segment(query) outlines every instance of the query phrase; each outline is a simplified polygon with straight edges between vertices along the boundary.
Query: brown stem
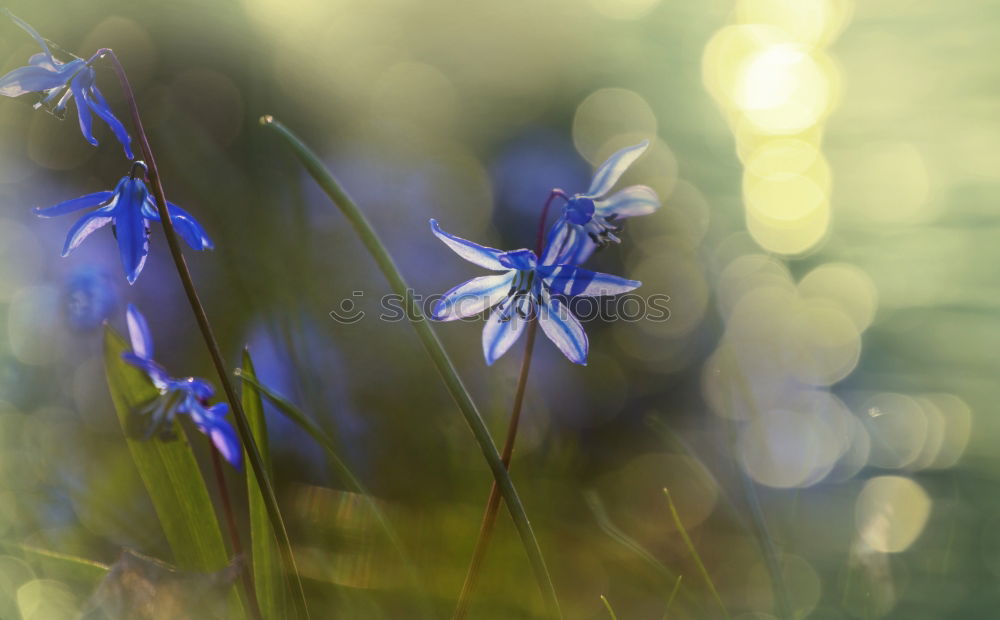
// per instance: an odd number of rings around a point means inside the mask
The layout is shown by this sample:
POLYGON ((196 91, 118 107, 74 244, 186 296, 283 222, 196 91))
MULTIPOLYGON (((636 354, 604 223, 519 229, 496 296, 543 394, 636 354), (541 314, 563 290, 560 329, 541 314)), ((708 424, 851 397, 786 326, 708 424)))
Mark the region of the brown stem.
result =
MULTIPOLYGON (((484 558, 489 546, 499 510, 501 494, 494 479, 482 520, 480 530, 464 583, 453 616, 453 620, 461 620, 467 617, 471 604, 471 597, 476 587, 484 558)), ((518 429, 537 329, 537 321, 532 319, 527 328, 525 349, 504 445, 501 452, 501 460, 505 468, 509 470, 510 463, 518 429)), ((536 254, 540 259, 543 247, 545 225, 549 208, 555 197, 567 197, 562 190, 557 189, 552 191, 544 205, 539 221, 536 237, 536 254)))
MULTIPOLYGON (((233 556, 245 562, 246 558, 242 557, 243 550, 231 501, 219 452, 213 443, 209 440, 213 469, 221 500, 232 547, 233 556)), ((261 619, 262 617, 253 582, 252 573, 247 562, 241 571, 241 577, 251 608, 251 616, 257 620, 261 619)))

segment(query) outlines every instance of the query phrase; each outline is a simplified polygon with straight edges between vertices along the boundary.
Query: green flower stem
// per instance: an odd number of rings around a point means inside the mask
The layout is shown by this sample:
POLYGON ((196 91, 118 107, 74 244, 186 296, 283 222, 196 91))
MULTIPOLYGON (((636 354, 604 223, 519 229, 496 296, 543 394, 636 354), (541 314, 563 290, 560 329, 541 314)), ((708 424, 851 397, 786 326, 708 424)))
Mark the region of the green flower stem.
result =
MULTIPOLYGON (((153 189, 161 222, 170 251, 187 297, 197 321, 217 374, 232 410, 240 438, 261 489, 267 511, 277 536, 280 550, 288 572, 294 580, 298 595, 297 599, 301 613, 305 618, 309 617, 305 594, 292 552, 287 530, 278 507, 277 497, 272 483, 266 472, 259 450, 255 442, 239 396, 235 391, 209 320, 199 297, 180 247, 177 235, 169 215, 165 194, 154 156, 142 123, 135 97, 125 70, 112 50, 106 49, 97 53, 101 56, 109 58, 120 82, 148 171, 148 177, 153 189)), ((252 587, 248 593, 250 597, 255 595, 252 587)))
POLYGON ((551 615, 558 618, 562 617, 552 581, 522 503, 490 434, 481 416, 431 325, 423 315, 410 290, 386 248, 363 213, 324 166, 320 159, 290 130, 271 116, 263 116, 260 124, 280 135, 304 167, 348 220, 375 261, 394 292, 403 298, 406 311, 417 334, 458 406, 479 445, 507 506, 529 558, 546 605, 551 615))

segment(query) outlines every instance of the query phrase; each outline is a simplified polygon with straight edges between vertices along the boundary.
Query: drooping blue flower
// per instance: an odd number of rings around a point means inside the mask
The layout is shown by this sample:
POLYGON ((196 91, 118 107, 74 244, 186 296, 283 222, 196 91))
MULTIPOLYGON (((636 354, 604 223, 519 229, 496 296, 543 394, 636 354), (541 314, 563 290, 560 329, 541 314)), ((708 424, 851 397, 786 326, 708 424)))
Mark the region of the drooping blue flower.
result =
POLYGON ((448 321, 474 316, 488 309, 494 309, 484 326, 482 342, 486 362, 490 365, 506 352, 520 336, 530 319, 536 315, 544 333, 570 361, 585 366, 588 352, 588 339, 579 321, 556 295, 593 297, 620 294, 637 288, 642 283, 611 275, 589 271, 573 265, 552 263, 555 252, 545 250, 540 262, 532 250, 522 249, 506 252, 482 246, 447 233, 432 218, 430 222, 433 233, 459 256, 472 263, 501 274, 474 278, 451 289, 436 304, 431 315, 435 320, 448 321))
POLYGON ((133 304, 128 305, 126 316, 132 349, 132 353, 123 353, 122 358, 128 363, 143 371, 159 392, 158 396, 138 406, 132 413, 128 428, 130 434, 134 437, 146 440, 156 437, 165 440, 174 439, 173 422, 176 415, 188 415, 198 430, 210 438, 216 448, 225 459, 237 468, 242 466, 242 449, 236 433, 225 417, 229 407, 226 403, 208 404, 214 393, 214 388, 207 380, 193 377, 177 379, 170 377, 162 366, 152 359, 153 341, 146 319, 133 304))
POLYGON ((645 140, 637 145, 626 147, 616 152, 596 170, 590 186, 586 192, 563 197, 567 200, 562 216, 552 228, 547 242, 549 247, 560 248, 554 261, 558 263, 579 264, 586 260, 596 248, 621 241, 615 234, 621 231, 620 220, 652 213, 660 206, 659 198, 653 189, 642 185, 629 186, 608 197, 610 191, 624 173, 648 148, 649 142, 645 140))
POLYGON ((34 107, 44 109, 61 119, 71 98, 75 102, 81 131, 85 139, 95 147, 99 144, 92 131, 93 114, 106 123, 123 147, 127 158, 132 160, 131 139, 123 124, 116 118, 106 100, 96 84, 96 74, 91 65, 96 58, 87 61, 79 57, 65 63, 54 58, 46 41, 28 24, 4 9, 4 13, 35 39, 43 51, 30 57, 29 64, 9 72, 0 79, 0 94, 10 97, 17 97, 31 92, 42 96, 34 107))
MULTIPOLYGON (((144 162, 136 161, 133 165, 130 175, 122 178, 114 190, 90 194, 46 208, 35 208, 33 212, 42 217, 53 217, 92 207, 98 208, 83 216, 69 231, 62 253, 65 257, 92 233, 110 223, 118 242, 122 264, 129 284, 134 283, 143 267, 148 253, 149 245, 150 221, 161 221, 155 201, 142 178, 145 174, 146 168, 144 162)), ((174 227, 179 236, 191 247, 196 250, 213 249, 213 244, 200 224, 187 211, 168 201, 168 210, 174 227)))

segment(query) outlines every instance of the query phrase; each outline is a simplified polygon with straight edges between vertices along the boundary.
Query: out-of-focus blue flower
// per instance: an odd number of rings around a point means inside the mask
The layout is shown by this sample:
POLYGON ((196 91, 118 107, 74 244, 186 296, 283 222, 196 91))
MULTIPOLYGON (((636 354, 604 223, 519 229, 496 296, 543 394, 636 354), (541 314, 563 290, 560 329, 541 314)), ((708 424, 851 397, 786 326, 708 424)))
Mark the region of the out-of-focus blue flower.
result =
POLYGON ((125 361, 143 371, 160 393, 157 397, 140 405, 134 410, 128 427, 131 435, 146 440, 156 437, 166 440, 173 439, 173 421, 176 414, 188 414, 198 430, 210 438, 216 448, 225 459, 238 468, 242 466, 242 452, 241 445, 234 430, 225 418, 229 406, 225 403, 209 405, 208 401, 214 394, 214 388, 207 380, 191 377, 176 379, 169 376, 164 368, 152 359, 153 340, 146 320, 134 305, 129 304, 126 317, 133 352, 121 354, 125 361))
POLYGON ((661 205, 655 190, 643 185, 628 186, 612 195, 607 195, 622 175, 648 148, 649 142, 645 140, 637 145, 626 147, 616 152, 598 168, 587 191, 565 197, 566 203, 562 217, 553 227, 547 242, 548 247, 560 248, 553 261, 557 263, 579 264, 586 260, 596 248, 621 241, 615 234, 621 230, 619 221, 626 218, 650 214, 661 205))
POLYGON ((85 265, 73 271, 66 281, 64 291, 65 307, 69 323, 75 329, 84 330, 98 328, 112 313, 119 299, 114 284, 107 270, 91 265, 85 265))
POLYGON ((132 160, 131 139, 123 124, 116 118, 106 100, 96 84, 96 74, 91 65, 96 57, 88 61, 78 57, 65 64, 54 58, 46 41, 28 24, 4 9, 4 13, 36 40, 43 51, 30 57, 29 64, 9 72, 0 79, 0 94, 11 98, 31 93, 40 94, 41 98, 33 107, 44 109, 60 118, 64 116, 67 104, 71 99, 75 100, 81 131, 84 138, 94 146, 98 145, 97 139, 93 136, 92 123, 95 114, 106 123, 123 147, 127 158, 132 160))
MULTIPOLYGON (((35 208, 33 212, 42 217, 54 217, 87 208, 98 207, 81 218, 69 231, 62 253, 65 257, 93 232, 111 223, 118 242, 122 264, 129 284, 133 284, 144 266, 149 246, 149 222, 161 220, 155 201, 142 178, 146 169, 144 162, 138 161, 133 164, 130 175, 122 178, 114 190, 90 194, 46 208, 35 208), (143 175, 137 175, 141 168, 143 175)), ((213 244, 200 224, 187 212, 173 203, 168 203, 168 211, 176 232, 195 250, 213 249, 213 244)))
POLYGON ((513 345, 537 309, 539 322, 545 334, 570 361, 585 366, 588 352, 588 339, 579 321, 554 294, 569 296, 600 296, 620 294, 637 288, 642 283, 611 275, 589 271, 573 265, 553 263, 551 259, 559 252, 546 249, 540 262, 532 250, 522 249, 506 252, 482 246, 447 233, 432 218, 430 222, 433 233, 462 258, 487 269, 505 273, 474 278, 451 289, 437 303, 432 312, 432 319, 447 321, 470 317, 495 307, 484 327, 482 343, 486 361, 489 366, 513 345))

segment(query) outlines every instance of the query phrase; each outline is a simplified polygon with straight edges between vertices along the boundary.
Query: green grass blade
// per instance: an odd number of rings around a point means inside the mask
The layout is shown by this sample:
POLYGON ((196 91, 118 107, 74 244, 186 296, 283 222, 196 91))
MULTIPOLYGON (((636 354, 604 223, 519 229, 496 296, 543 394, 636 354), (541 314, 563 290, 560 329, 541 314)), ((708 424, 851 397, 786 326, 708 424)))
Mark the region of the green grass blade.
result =
MULTIPOLYGON (((244 396, 249 391, 261 394, 274 404, 279 411, 304 431, 323 448, 342 482, 355 492, 362 496, 390 545, 397 551, 414 585, 423 592, 423 585, 415 566, 398 533, 373 497, 361 481, 353 473, 336 452, 333 440, 310 418, 295 405, 257 380, 251 367, 244 366, 244 368, 235 370, 235 374, 243 380, 244 396)), ((250 358, 245 358, 245 364, 250 358)))
POLYGON ((600 598, 609 615, 612 620, 618 620, 617 616, 613 608, 608 599, 604 595, 600 595, 600 598))
POLYGON ((260 119, 263 126, 279 135, 308 172, 350 223, 359 238, 374 259, 393 292, 404 300, 404 307, 413 327, 473 434, 496 481, 529 559, 549 614, 558 618, 562 616, 553 584, 535 535, 520 498, 481 415, 429 321, 423 314, 418 303, 384 244, 362 211, 347 194, 315 153, 290 130, 271 116, 265 116, 260 119))
POLYGON ((710 590, 722 613, 726 619, 730 617, 726 608, 710 576, 690 538, 680 518, 668 489, 664 487, 663 491, 667 499, 670 511, 673 519, 679 531, 695 562, 698 569, 710 590))
MULTIPOLYGON (((175 420, 177 439, 172 441, 151 440, 143 441, 125 438, 138 472, 149 494, 164 533, 174 556, 174 563, 183 570, 205 572, 218 571, 230 563, 216 514, 202 475, 182 427, 175 420)), ((111 328, 105 327, 104 360, 110 394, 123 431, 127 428, 130 413, 134 407, 155 397, 158 393, 145 374, 122 360, 122 353, 128 351, 125 341, 111 328)))
POLYGON ((670 595, 667 601, 664 613, 663 620, 668 620, 671 607, 677 594, 681 584, 682 576, 678 575, 677 579, 673 587, 670 595))
POLYGON ((56 577, 62 581, 75 581, 95 585, 105 576, 110 567, 106 564, 69 554, 54 551, 20 543, 0 541, 0 548, 7 552, 20 557, 30 565, 37 566, 46 574, 56 577))
MULTIPOLYGON (((250 526, 252 569, 258 601, 263 618, 286 618, 285 607, 286 602, 281 569, 281 561, 274 533, 261 490, 252 468, 247 468, 248 506, 250 526)), ((273 475, 264 413, 259 393, 244 383, 242 391, 242 405, 268 475, 273 475)), ((246 376, 255 377, 253 363, 247 350, 243 352, 242 371, 246 376)))

